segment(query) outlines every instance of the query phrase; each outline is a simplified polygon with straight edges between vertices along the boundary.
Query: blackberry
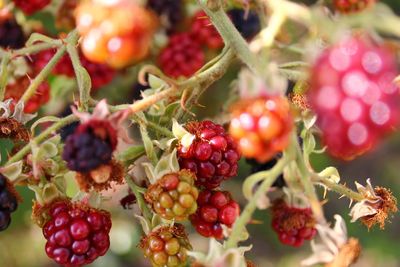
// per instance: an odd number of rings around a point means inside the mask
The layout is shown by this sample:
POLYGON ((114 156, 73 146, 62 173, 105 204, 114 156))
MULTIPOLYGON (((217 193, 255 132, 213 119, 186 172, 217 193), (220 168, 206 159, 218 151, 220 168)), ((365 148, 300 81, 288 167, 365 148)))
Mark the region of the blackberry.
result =
POLYGON ((96 136, 91 132, 85 132, 81 133, 75 133, 67 137, 63 153, 63 158, 67 163, 68 168, 74 171, 77 171, 85 173, 90 171, 98 167, 103 164, 106 164, 111 161, 113 151, 110 144, 106 141, 96 136))
POLYGON ((7 229, 11 222, 11 213, 15 211, 16 210, 18 206, 18 202, 16 196, 11 192, 9 188, 7 179, 4 175, 0 174, 0 231, 7 229))
POLYGON ((182 22, 184 18, 184 12, 182 0, 149 0, 147 4, 149 8, 153 10, 158 15, 160 19, 162 24, 164 24, 166 28, 169 33, 174 32, 180 22, 182 22))
POLYGON ((222 225, 226 225, 230 229, 239 215, 240 211, 238 203, 233 199, 228 191, 221 191, 217 190, 213 191, 209 190, 203 190, 199 195, 197 200, 198 208, 195 214, 190 216, 190 221, 198 233, 206 237, 213 237, 217 239, 223 239, 223 230, 222 225))
POLYGON ((75 203, 66 200, 56 202, 51 204, 49 214, 50 218, 43 227, 43 234, 47 241, 45 247, 46 255, 62 266, 75 267, 86 265, 91 263, 99 257, 104 255, 108 250, 110 245, 109 234, 112 224, 110 214, 106 211, 96 209, 79 202, 75 203))
POLYGON ((211 189, 218 187, 221 183, 221 182, 237 175, 238 165, 238 161, 240 158, 240 154, 234 141, 221 125, 216 124, 211 121, 205 120, 207 121, 195 122, 189 122, 185 127, 191 134, 195 135, 195 139, 189 147, 186 147, 179 143, 178 146, 178 157, 181 168, 190 170, 197 175, 196 185, 211 189))
POLYGON ((18 49, 24 47, 26 39, 26 38, 23 31, 21 26, 13 19, 10 19, 5 21, 0 24, 0 46, 4 48, 18 49))
POLYGON ((277 199, 273 204, 271 209, 272 215, 272 228, 278 235, 280 242, 286 245, 297 247, 303 245, 304 241, 313 239, 317 232, 315 225, 315 221, 313 217, 312 212, 310 208, 302 208, 290 206, 282 199, 277 199))
POLYGON ((15 5, 16 6, 22 10, 25 15, 31 15, 41 10, 50 4, 51 0, 13 0, 13 1, 15 5))
POLYGON ((178 173, 170 173, 165 175, 154 184, 149 187, 144 196, 146 200, 152 207, 155 212, 163 218, 168 220, 183 221, 190 215, 196 212, 197 206, 196 200, 199 194, 197 188, 194 186, 195 178, 194 174, 186 170, 182 170, 178 173))
POLYGON ((236 28, 241 34, 244 38, 248 40, 252 39, 255 35, 257 35, 261 28, 260 20, 256 12, 252 10, 249 11, 247 15, 243 9, 232 9, 227 12, 232 22, 236 28))

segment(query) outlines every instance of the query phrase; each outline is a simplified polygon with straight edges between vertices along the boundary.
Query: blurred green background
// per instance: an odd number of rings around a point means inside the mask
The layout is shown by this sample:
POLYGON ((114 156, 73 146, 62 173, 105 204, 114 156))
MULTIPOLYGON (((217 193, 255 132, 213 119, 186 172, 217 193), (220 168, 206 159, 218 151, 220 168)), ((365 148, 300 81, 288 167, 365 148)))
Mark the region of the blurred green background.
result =
MULTIPOLYGON (((313 165, 317 171, 329 165, 337 165, 343 180, 354 189, 354 180, 364 184, 367 178, 371 178, 373 185, 380 185, 391 189, 395 196, 400 196, 400 179, 399 175, 400 157, 400 134, 395 134, 389 138, 374 151, 351 162, 338 162, 325 155, 320 155, 312 157, 313 165)), ((31 222, 30 218, 33 193, 25 188, 17 188, 24 200, 17 212, 13 214, 12 224, 7 231, 0 233, 0 267, 43 267, 58 266, 48 260, 44 251, 45 242, 40 229, 31 222)), ((400 219, 398 215, 392 218, 384 231, 374 228, 369 231, 358 222, 350 224, 349 219, 349 201, 343 198, 339 200, 335 193, 328 193, 328 202, 325 206, 327 219, 332 220, 334 214, 339 214, 346 218, 349 234, 359 239, 364 249, 356 267, 393 267, 400 266, 400 219)), ((133 210, 123 210, 118 201, 126 194, 127 189, 123 187, 107 193, 114 198, 105 204, 105 208, 110 209, 113 214, 113 227, 111 233, 111 248, 107 255, 99 259, 90 266, 103 267, 148 266, 141 253, 136 247, 141 235, 141 229, 133 215, 133 210)), ((264 223, 249 226, 251 237, 248 243, 252 243, 254 247, 247 255, 258 267, 293 267, 300 266, 299 261, 309 255, 310 251, 309 243, 298 249, 289 248, 281 244, 270 226, 271 217, 268 211, 257 211, 254 218, 264 223)), ((236 71, 232 71, 212 87, 203 98, 208 100, 199 103, 207 103, 207 112, 200 111, 205 117, 219 110, 222 99, 226 99, 228 85, 236 75, 236 71)), ((241 182, 249 173, 249 167, 242 161, 240 175, 225 184, 224 189, 231 191, 242 207, 245 203, 241 193, 241 182)), ((195 250, 207 250, 208 240, 195 233, 189 226, 190 238, 195 250)), ((3 140, 0 144, 1 159, 5 159, 11 144, 3 140)), ((400 13, 400 0, 385 0, 393 9, 400 13)), ((111 90, 107 90, 102 95, 123 99, 121 90, 117 94, 111 90)), ((75 187, 74 182, 70 179, 70 187, 75 187)))

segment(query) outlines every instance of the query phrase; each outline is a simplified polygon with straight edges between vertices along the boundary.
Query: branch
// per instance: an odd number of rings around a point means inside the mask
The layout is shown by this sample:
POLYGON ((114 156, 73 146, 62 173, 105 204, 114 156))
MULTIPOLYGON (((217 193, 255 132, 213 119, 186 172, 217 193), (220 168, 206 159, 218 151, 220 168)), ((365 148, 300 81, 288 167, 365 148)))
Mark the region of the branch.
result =
POLYGON ((240 239, 242 233, 251 219, 252 215, 256 209, 257 202, 260 197, 267 192, 277 178, 283 171, 284 167, 292 160, 290 154, 288 155, 284 155, 276 164, 273 168, 269 170, 256 173, 248 177, 247 179, 256 179, 253 177, 263 177, 264 180, 248 203, 238 219, 236 221, 232 229, 231 234, 228 239, 226 243, 226 247, 227 249, 236 247, 240 239))
POLYGON ((253 72, 257 73, 261 73, 262 65, 256 55, 251 52, 248 45, 246 41, 237 30, 232 23, 230 19, 224 11, 221 4, 214 10, 209 9, 207 6, 207 0, 198 0, 199 4, 209 17, 212 22, 224 40, 225 44, 232 48, 237 56, 241 59, 241 61, 249 67, 253 72))
POLYGON ((316 174, 315 173, 312 177, 314 183, 320 183, 324 185, 329 189, 343 196, 343 195, 350 199, 358 202, 364 200, 365 198, 363 195, 357 192, 350 189, 344 185, 335 183, 328 179, 324 177, 322 177, 316 174))

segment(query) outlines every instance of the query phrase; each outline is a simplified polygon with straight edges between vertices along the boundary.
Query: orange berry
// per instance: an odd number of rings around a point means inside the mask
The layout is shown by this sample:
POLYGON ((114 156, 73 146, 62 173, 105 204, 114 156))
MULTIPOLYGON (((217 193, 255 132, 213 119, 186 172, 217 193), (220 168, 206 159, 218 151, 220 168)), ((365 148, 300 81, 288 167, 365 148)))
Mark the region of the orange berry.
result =
POLYGON ((268 141, 279 135, 279 134, 282 130, 283 126, 281 120, 271 112, 266 112, 266 114, 265 114, 259 118, 258 123, 258 131, 260 135, 260 136, 264 141, 268 141))
POLYGON ((96 29, 93 29, 86 35, 82 42, 82 51, 86 58, 90 60, 91 61, 99 63, 103 63, 108 59, 109 55, 107 48, 107 41, 105 37, 103 36, 102 32, 96 29))

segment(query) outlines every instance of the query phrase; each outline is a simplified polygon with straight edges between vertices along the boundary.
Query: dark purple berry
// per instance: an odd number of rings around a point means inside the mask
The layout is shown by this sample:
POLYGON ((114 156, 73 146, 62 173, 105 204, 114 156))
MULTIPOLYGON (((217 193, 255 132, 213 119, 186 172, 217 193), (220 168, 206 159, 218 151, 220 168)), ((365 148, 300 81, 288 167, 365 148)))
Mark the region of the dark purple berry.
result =
POLYGON ((261 29, 260 21, 258 16, 256 12, 252 10, 251 10, 247 13, 242 9, 232 9, 227 12, 237 30, 239 31, 244 38, 248 40, 253 38, 261 29))

